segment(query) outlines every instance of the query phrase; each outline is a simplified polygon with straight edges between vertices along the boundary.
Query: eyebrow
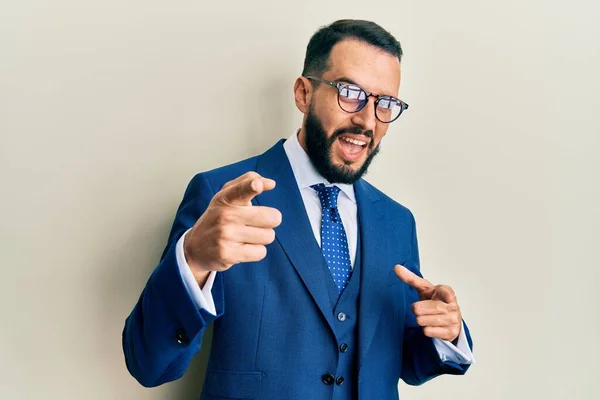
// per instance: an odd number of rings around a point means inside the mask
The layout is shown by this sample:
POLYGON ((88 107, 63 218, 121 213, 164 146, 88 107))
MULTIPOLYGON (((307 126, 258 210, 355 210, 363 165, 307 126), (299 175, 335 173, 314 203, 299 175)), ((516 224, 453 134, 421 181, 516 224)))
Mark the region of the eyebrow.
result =
MULTIPOLYGON (((362 88, 362 85, 361 85, 357 83, 353 80, 344 76, 338 78, 333 80, 334 82, 336 81, 340 81, 345 82, 359 86, 362 88)), ((380 96, 384 96, 391 97, 395 99, 397 99, 397 97, 395 96, 384 94, 375 94, 373 95, 380 96)), ((365 90, 364 87, 363 90, 365 90)))
POLYGON ((362 86, 358 84, 358 83, 351 79, 344 76, 343 76, 339 78, 334 80, 335 81, 341 81, 353 84, 360 86, 362 86))

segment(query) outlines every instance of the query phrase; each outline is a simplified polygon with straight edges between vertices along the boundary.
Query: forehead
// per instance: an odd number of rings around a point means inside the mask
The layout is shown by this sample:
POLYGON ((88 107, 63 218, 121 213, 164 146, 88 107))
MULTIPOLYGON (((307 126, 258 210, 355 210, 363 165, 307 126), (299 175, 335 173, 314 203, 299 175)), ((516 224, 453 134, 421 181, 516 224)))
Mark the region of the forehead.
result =
POLYGON ((347 39, 336 44, 332 49, 329 61, 329 70, 323 75, 329 79, 338 79, 342 77, 350 79, 368 91, 378 94, 384 94, 397 96, 400 84, 400 63, 397 57, 386 52, 367 43, 352 39, 347 39))

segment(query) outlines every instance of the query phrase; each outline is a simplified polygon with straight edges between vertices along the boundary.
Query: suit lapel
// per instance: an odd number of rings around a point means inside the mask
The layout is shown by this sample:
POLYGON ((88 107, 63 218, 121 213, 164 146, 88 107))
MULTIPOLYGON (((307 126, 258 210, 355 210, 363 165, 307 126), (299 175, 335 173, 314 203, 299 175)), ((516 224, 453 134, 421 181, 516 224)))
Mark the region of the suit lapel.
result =
POLYGON ((322 272, 328 268, 313 233, 299 189, 290 164, 283 147, 283 139, 261 156, 258 162, 257 171, 261 176, 276 180, 276 189, 263 193, 255 198, 256 204, 275 208, 282 212, 282 224, 275 229, 277 239, 326 320, 333 332, 333 318, 327 285, 328 281, 322 272))
MULTIPOLYGON (((276 180, 276 188, 271 191, 265 192, 255 198, 253 203, 278 209, 282 214, 282 224, 275 229, 276 238, 333 332, 334 323, 328 291, 328 277, 323 274, 328 268, 313 233, 299 189, 281 140, 261 156, 257 165, 259 175, 276 180)), ((385 217, 385 202, 381 201, 382 197, 367 183, 362 179, 354 184, 357 204, 361 239, 362 266, 359 302, 358 335, 359 345, 358 364, 360 368, 373 339, 384 305, 390 273, 393 274, 393 266, 386 265, 386 258, 390 227, 385 217)))
POLYGON ((390 266, 385 264, 386 246, 389 239, 388 224, 385 215, 384 202, 380 201, 381 197, 371 186, 361 179, 355 185, 355 190, 358 208, 359 230, 361 236, 362 254, 361 289, 360 287, 358 330, 359 347, 358 363, 359 369, 372 341, 382 311, 390 272, 390 266))

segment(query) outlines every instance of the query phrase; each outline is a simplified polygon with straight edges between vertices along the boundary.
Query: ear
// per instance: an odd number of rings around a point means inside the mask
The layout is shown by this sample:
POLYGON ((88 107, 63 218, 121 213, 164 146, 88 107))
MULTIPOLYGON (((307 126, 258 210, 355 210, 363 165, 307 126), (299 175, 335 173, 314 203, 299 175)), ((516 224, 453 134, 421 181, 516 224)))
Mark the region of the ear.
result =
POLYGON ((294 92, 295 102, 297 107, 303 114, 307 114, 309 110, 312 97, 313 93, 313 89, 311 83, 307 78, 301 76, 296 79, 294 86, 294 92))

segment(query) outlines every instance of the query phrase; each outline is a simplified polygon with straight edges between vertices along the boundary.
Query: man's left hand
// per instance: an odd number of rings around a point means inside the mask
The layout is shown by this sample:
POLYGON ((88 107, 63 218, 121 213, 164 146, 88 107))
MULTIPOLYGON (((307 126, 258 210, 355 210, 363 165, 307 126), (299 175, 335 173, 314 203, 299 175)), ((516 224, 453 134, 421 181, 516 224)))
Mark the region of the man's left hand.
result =
POLYGON ((422 327, 425 335, 429 337, 442 339, 452 342, 459 336, 462 326, 462 318, 455 294, 451 287, 444 285, 435 285, 415 274, 405 267, 401 265, 396 265, 394 269, 395 273, 402 281, 415 288, 419 295, 420 301, 416 302, 412 305, 412 310, 416 316, 417 323, 422 327))

